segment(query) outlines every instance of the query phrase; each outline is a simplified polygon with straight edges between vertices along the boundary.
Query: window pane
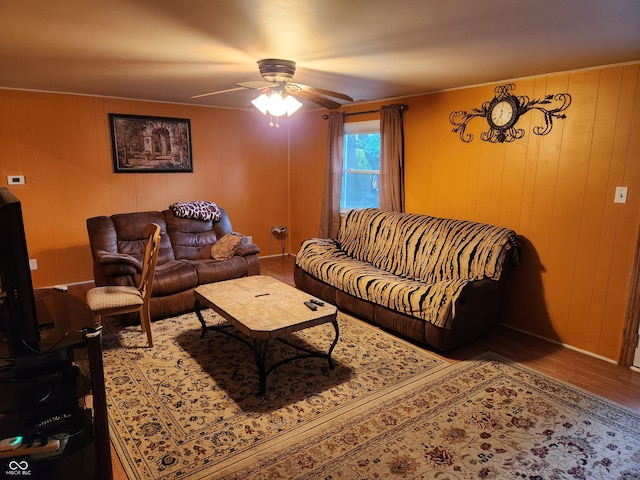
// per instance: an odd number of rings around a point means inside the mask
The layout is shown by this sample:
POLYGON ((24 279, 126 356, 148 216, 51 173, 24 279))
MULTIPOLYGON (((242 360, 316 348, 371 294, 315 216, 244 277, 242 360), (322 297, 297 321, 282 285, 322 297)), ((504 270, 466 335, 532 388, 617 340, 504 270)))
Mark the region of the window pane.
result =
POLYGON ((380 160, 380 133, 366 133, 364 134, 355 134, 345 135, 345 169, 352 170, 379 170, 380 160))
POLYGON ((379 189, 379 174, 345 172, 343 175, 342 196, 341 201, 341 208, 355 208, 378 207, 379 189))
POLYGON ((373 133, 369 125, 367 131, 360 133, 356 132, 344 134, 344 165, 341 196, 341 209, 379 207, 379 187, 380 143, 380 136, 379 131, 373 133))

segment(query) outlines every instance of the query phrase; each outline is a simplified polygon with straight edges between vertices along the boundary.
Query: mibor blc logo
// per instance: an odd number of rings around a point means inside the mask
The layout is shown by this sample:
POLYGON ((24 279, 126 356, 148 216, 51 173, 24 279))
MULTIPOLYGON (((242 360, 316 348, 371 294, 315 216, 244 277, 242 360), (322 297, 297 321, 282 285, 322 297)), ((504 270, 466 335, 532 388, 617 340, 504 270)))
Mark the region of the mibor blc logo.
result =
POLYGON ((5 472, 7 476, 31 476, 31 471, 29 467, 29 463, 25 460, 10 460, 7 466, 8 468, 5 472))

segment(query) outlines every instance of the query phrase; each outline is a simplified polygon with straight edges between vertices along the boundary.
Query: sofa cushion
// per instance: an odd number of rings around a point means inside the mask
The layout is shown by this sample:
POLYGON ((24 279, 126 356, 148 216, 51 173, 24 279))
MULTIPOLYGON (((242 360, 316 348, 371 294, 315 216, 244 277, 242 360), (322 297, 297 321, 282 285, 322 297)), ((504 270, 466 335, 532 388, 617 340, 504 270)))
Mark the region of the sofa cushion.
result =
POLYGON ((311 239, 304 242, 296 258, 296 263, 305 271, 316 278, 353 296, 426 321, 443 328, 450 328, 452 320, 455 315, 454 304, 463 288, 470 282, 465 279, 451 280, 433 283, 427 283, 400 276, 351 257, 339 248, 336 241, 331 239, 311 239))
POLYGON ((195 261, 183 260, 193 266, 197 273, 200 284, 210 283, 242 277, 248 275, 248 263, 243 257, 235 256, 225 261, 216 261, 212 259, 195 261))
POLYGON ((161 265, 157 265, 154 277, 153 290, 152 292, 153 296, 164 296, 174 294, 198 286, 198 276, 196 270, 191 263, 177 260, 175 260, 161 265))
POLYGON ((167 229, 176 259, 192 259, 192 260, 209 258, 211 245, 215 243, 217 239, 216 233, 213 227, 214 222, 177 217, 168 210, 164 212, 167 225, 167 229))
POLYGON ((158 224, 161 228, 161 232, 160 247, 158 255, 158 264, 162 264, 175 259, 169 237, 167 234, 167 228, 164 216, 159 212, 151 212, 140 212, 121 214, 115 214, 110 217, 113 223, 113 230, 116 235, 117 241, 117 250, 111 252, 131 255, 141 260, 145 257, 144 256, 147 239, 143 234, 146 225, 153 223, 158 224))
POLYGON ((369 263, 382 270, 401 276, 429 283, 457 279, 479 280, 485 278, 499 279, 506 252, 519 244, 516 233, 511 230, 482 223, 433 217, 425 215, 391 212, 374 209, 353 209, 343 218, 338 240, 342 249, 351 257, 369 263))
POLYGON ((224 209, 220 208, 221 216, 219 221, 208 221, 184 218, 177 217, 171 210, 166 210, 162 212, 166 222, 167 230, 173 250, 176 259, 182 259, 197 260, 210 259, 210 251, 211 247, 216 241, 232 231, 232 227, 229 219, 224 209))

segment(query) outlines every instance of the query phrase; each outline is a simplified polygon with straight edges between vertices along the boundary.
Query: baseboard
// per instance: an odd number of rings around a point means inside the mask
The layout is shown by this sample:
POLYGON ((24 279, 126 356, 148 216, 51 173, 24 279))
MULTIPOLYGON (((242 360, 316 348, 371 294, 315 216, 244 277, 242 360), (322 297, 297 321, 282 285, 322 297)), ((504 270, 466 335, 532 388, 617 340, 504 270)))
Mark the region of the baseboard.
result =
POLYGON ((581 349, 571 345, 567 344, 539 335, 509 325, 501 322, 496 322, 500 325, 504 327, 535 338, 549 342, 553 344, 558 345, 563 347, 589 356, 610 363, 617 365, 617 362, 614 360, 594 353, 586 350, 581 349))
POLYGON ((277 258, 281 258, 292 256, 292 254, 290 253, 285 253, 284 256, 282 254, 278 254, 261 256, 258 258, 262 259, 277 258))
POLYGON ((54 288, 59 287, 63 285, 65 286, 69 286, 82 285, 95 283, 94 282, 93 278, 92 280, 81 281, 77 282, 72 282, 53 285, 41 287, 36 287, 39 288, 44 288, 42 289, 50 288, 54 288))

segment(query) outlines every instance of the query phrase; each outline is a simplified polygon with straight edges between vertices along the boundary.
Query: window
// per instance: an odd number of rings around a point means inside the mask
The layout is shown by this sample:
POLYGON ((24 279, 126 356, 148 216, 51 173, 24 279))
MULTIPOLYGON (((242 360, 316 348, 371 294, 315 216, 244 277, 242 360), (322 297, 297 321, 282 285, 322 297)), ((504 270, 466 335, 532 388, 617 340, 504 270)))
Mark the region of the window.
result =
POLYGON ((344 146, 343 155, 344 159, 342 181, 340 207, 342 211, 354 208, 379 207, 380 144, 380 133, 379 120, 371 121, 346 123, 344 127, 344 146))

